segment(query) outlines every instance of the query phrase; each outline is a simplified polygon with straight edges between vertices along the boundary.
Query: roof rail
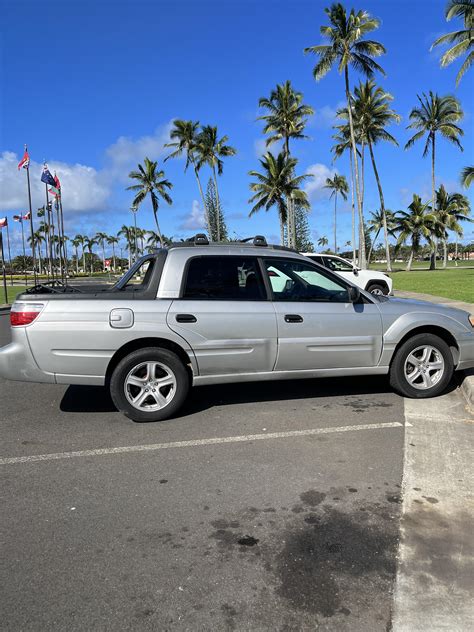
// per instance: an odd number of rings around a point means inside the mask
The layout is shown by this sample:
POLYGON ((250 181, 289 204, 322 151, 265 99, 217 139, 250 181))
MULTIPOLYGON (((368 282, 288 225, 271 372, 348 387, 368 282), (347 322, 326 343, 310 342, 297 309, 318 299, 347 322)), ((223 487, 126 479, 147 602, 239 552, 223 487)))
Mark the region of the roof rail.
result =
POLYGON ((252 242, 254 246, 258 246, 267 247, 268 245, 265 237, 261 235, 256 235, 256 236, 243 239, 239 240, 239 243, 246 243, 251 241, 252 242))

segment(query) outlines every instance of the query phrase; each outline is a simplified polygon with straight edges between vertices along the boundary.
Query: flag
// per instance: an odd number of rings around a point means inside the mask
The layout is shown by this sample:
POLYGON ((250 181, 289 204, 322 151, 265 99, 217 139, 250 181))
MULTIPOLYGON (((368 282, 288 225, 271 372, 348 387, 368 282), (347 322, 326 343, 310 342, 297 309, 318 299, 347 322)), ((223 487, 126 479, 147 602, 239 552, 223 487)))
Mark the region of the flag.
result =
POLYGON ((45 215, 45 208, 44 206, 37 209, 37 216, 40 217, 44 217, 45 215))
POLYGON ((41 178, 41 181, 48 185, 53 186, 55 186, 55 181, 46 164, 44 164, 43 171, 41 178))
POLYGON ((60 193, 59 188, 55 187, 51 187, 48 191, 49 193, 55 197, 57 197, 59 194, 60 193))
POLYGON ((57 178, 56 171, 54 175, 55 185, 57 189, 61 189, 61 185, 58 176, 57 178))
POLYGON ((18 169, 19 171, 22 167, 23 168, 27 169, 29 166, 30 160, 28 152, 26 146, 25 147, 25 151, 23 157, 19 163, 18 164, 18 169))
POLYGON ((6 227, 8 226, 8 222, 7 217, 3 217, 5 218, 0 218, 0 228, 6 227))
POLYGON ((22 216, 22 220, 29 220, 31 216, 30 212, 27 212, 26 214, 22 216))
POLYGON ((13 215, 13 220, 21 223, 22 221, 22 216, 20 215, 13 215))

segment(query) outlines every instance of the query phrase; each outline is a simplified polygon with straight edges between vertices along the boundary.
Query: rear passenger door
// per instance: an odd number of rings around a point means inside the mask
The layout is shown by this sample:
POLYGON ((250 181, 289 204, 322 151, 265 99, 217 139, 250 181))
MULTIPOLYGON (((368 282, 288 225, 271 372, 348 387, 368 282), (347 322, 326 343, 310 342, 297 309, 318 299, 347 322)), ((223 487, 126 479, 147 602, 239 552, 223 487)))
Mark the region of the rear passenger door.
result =
POLYGON ((268 300, 257 258, 249 256, 228 256, 202 255, 191 258, 186 264, 180 298, 172 302, 167 318, 168 326, 186 340, 195 353, 200 375, 248 373, 272 371, 276 360, 277 348, 277 327, 275 311, 272 302, 268 300))

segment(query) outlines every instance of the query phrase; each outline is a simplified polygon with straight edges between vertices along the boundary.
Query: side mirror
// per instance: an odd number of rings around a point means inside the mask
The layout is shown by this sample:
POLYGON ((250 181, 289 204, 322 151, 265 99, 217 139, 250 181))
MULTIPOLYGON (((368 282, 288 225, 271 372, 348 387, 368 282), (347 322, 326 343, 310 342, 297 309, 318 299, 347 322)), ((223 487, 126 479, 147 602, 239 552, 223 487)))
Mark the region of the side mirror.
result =
POLYGON ((348 290, 348 294, 349 302, 353 303, 357 303, 359 301, 361 294, 359 288, 355 287, 356 286, 351 286, 348 290))

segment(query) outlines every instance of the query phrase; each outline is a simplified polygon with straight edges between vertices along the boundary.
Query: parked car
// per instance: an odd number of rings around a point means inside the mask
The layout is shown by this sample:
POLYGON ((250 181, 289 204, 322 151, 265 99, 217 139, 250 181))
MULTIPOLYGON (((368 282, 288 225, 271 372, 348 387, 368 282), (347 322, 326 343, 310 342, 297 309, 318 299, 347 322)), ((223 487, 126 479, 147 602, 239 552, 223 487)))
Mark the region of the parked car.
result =
POLYGON ((353 265, 351 262, 337 255, 308 253, 302 253, 307 257, 333 271, 350 281, 362 289, 374 295, 387 295, 392 294, 393 282, 390 276, 378 271, 372 270, 362 270, 353 265))
POLYGON ((474 366, 474 316, 463 311, 422 302, 388 298, 367 293, 331 270, 287 248, 267 245, 263 237, 255 238, 251 243, 209 244, 204 236, 197 236, 193 243, 176 244, 143 257, 113 286, 42 284, 19 295, 11 310, 12 343, 0 349, 0 376, 14 380, 69 384, 106 385, 117 408, 136 421, 163 420, 175 414, 185 401, 191 386, 295 378, 388 374, 394 390, 408 397, 423 398, 441 394, 451 379, 454 371, 474 366))

